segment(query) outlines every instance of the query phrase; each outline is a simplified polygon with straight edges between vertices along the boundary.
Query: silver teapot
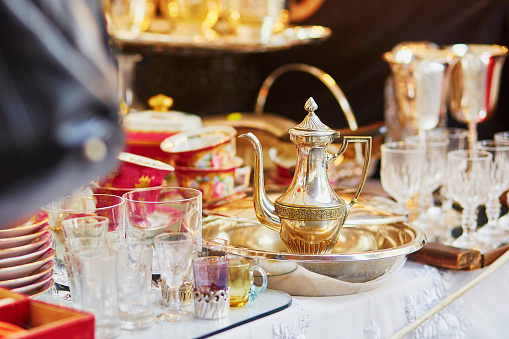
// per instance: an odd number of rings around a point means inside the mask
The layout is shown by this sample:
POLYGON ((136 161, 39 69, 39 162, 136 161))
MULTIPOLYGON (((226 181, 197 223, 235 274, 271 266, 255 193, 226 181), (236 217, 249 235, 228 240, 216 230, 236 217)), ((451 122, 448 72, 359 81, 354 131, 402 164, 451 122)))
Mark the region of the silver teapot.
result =
POLYGON ((288 188, 274 203, 267 197, 264 186, 263 161, 262 149, 259 141, 253 133, 246 133, 238 137, 250 140, 255 150, 254 178, 253 191, 254 207, 258 220, 267 227, 280 233, 280 237, 290 253, 316 254, 329 253, 337 243, 341 229, 351 209, 357 201, 366 179, 371 153, 371 136, 344 136, 342 148, 335 154, 327 153, 327 147, 341 133, 323 124, 314 112, 318 107, 312 97, 304 104, 308 114, 302 122, 289 130, 290 140, 295 144, 297 152, 297 160, 293 180, 288 188), (332 161, 346 151, 348 144, 354 142, 365 142, 364 163, 361 178, 355 195, 348 204, 334 191, 329 182, 327 168, 332 161))

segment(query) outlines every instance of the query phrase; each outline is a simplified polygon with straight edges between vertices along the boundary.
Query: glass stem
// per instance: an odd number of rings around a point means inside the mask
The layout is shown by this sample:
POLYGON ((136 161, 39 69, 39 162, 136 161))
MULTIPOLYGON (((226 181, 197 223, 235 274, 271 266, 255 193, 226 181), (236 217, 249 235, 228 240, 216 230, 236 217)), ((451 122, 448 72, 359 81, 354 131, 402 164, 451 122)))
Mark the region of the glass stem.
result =
POLYGON ((429 209, 434 205, 434 201, 432 192, 422 191, 419 194, 419 213, 422 214, 426 214, 429 209))
POLYGON ((117 56, 119 72, 119 100, 125 102, 130 108, 135 103, 134 92, 133 88, 134 78, 134 72, 135 66, 137 62, 141 61, 141 55, 137 54, 131 55, 122 54, 118 54, 117 56))
POLYGON ((464 208, 463 212, 462 213, 462 227, 464 234, 468 236, 474 231, 475 231, 477 224, 477 209, 468 208, 464 208))
POLYGON ((497 225, 499 217, 500 217, 501 209, 501 204, 498 198, 493 198, 488 200, 486 204, 486 213, 488 220, 488 224, 493 226, 497 225))
POLYGON ((405 211, 408 215, 409 214, 408 203, 406 199, 404 199, 400 201, 397 201, 398 206, 399 204, 399 208, 401 211, 405 211))
POLYGON ((422 147, 426 147, 426 130, 419 130, 418 133, 419 145, 422 147))
POLYGON ((180 310, 180 304, 179 287, 169 287, 169 310, 177 311, 180 310))
POLYGON ((471 151, 475 150, 475 145, 477 141, 478 136, 477 135, 477 123, 475 122, 469 122, 468 125, 468 140, 469 148, 471 151))
POLYGON ((441 205, 441 210, 445 212, 451 210, 453 205, 453 201, 448 195, 447 188, 444 186, 442 186, 440 190, 440 194, 442 202, 441 205))

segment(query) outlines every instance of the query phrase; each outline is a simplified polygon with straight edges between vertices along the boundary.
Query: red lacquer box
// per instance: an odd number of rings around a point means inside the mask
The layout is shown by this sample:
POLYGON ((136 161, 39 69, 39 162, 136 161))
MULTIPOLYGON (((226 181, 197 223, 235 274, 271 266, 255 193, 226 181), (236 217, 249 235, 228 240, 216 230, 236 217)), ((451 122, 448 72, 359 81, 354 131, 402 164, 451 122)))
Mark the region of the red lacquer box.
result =
POLYGON ((6 322, 23 327, 26 331, 15 332, 11 338, 50 339, 62 338, 71 339, 94 339, 94 318, 93 314, 83 312, 43 302, 30 299, 22 294, 14 293, 4 288, 0 288, 0 321, 6 322), (13 299, 8 303, 4 303, 7 298, 13 299))

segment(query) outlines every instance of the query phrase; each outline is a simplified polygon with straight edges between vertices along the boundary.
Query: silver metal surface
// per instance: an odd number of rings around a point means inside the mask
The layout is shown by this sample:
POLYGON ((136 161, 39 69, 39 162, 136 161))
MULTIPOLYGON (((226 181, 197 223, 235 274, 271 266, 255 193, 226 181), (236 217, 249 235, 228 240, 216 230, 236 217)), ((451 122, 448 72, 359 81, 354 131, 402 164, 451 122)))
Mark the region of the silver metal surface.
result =
POLYGON ((406 260, 406 256, 422 248, 426 242, 425 234, 418 228, 409 226, 404 223, 395 223, 383 225, 359 226, 342 228, 339 239, 330 254, 297 254, 287 252, 277 233, 273 232, 259 224, 245 223, 208 217, 204 219, 203 230, 203 237, 217 237, 229 240, 227 248, 229 253, 246 257, 253 262, 262 266, 269 277, 283 275, 291 273, 301 266, 314 273, 347 282, 356 283, 366 283, 382 277, 393 272, 406 260))
POLYGON ((470 148, 474 149, 477 138, 477 129, 476 125, 490 118, 495 111, 498 102, 501 72, 508 52, 508 47, 497 45, 469 44, 457 44, 444 47, 462 59, 452 69, 449 91, 449 107, 452 115, 456 120, 467 124, 469 129, 469 133, 468 137, 470 148))
MULTIPOLYGON (((407 217, 405 213, 396 202, 386 197, 364 191, 359 198, 358 202, 351 210, 348 217, 343 226, 345 227, 367 225, 374 225, 391 223, 405 221, 407 217)), ((253 223, 257 223, 257 218, 253 206, 253 198, 251 196, 238 199, 234 199, 209 209, 205 208, 203 212, 205 215, 216 216, 226 219, 242 222, 253 223)), ((340 196, 348 200, 353 198, 355 193, 355 189, 347 189, 345 190, 336 190, 340 196)), ((267 196, 272 202, 282 193, 268 193, 267 196)))
POLYGON ((308 44, 314 42, 318 42, 326 39, 332 34, 329 28, 321 26, 294 26, 286 29, 279 34, 273 36, 268 43, 263 43, 259 40, 247 41, 240 41, 232 37, 221 39, 208 40, 202 37, 171 35, 173 34, 161 34, 144 32, 137 37, 118 35, 113 36, 113 40, 121 46, 142 46, 149 47, 158 53, 166 50, 173 51, 176 49, 205 49, 252 53, 259 52, 265 52, 290 48, 294 46, 308 44))
POLYGON ((296 253, 327 253, 331 251, 337 241, 341 229, 351 209, 357 201, 366 179, 371 153, 371 137, 351 136, 343 136, 343 145, 337 153, 332 155, 326 152, 327 148, 340 133, 322 123, 314 111, 318 108, 313 98, 309 98, 304 107, 309 112, 301 123, 289 130, 290 140, 294 143, 297 150, 297 159, 294 176, 288 188, 274 203, 268 199, 264 188, 263 155, 260 143, 257 137, 250 133, 243 134, 238 137, 251 141, 255 151, 253 194, 254 207, 258 220, 273 231, 277 231, 289 251, 296 253), (345 152, 349 143, 365 142, 364 164, 360 181, 355 195, 348 204, 334 192, 328 179, 327 168, 331 161, 337 158, 345 152))
POLYGON ((319 68, 305 64, 297 63, 292 63, 281 66, 272 72, 264 81, 258 94, 254 111, 254 115, 262 115, 264 110, 266 99, 269 93, 270 88, 277 78, 283 74, 290 71, 301 71, 313 75, 327 87, 334 96, 343 111, 349 127, 351 131, 357 130, 358 126, 351 107, 344 93, 332 77, 319 68))
POLYGON ((452 52, 435 48, 435 46, 422 46, 415 44, 404 48, 396 48, 383 54, 382 59, 389 64, 394 80, 394 90, 398 111, 399 121, 403 126, 420 132, 431 129, 437 126, 441 114, 445 114, 445 107, 446 91, 449 80, 451 67, 459 60, 452 52))

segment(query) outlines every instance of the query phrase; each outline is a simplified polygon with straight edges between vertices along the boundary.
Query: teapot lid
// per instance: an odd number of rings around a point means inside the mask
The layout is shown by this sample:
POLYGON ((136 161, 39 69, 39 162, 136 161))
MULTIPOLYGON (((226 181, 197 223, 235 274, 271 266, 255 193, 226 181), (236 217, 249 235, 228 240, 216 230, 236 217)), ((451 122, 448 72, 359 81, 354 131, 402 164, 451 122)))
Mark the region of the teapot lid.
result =
POLYGON ((301 123, 289 130, 290 135, 303 136, 331 136, 338 137, 340 136, 340 132, 333 129, 321 122, 320 118, 313 112, 319 108, 316 103, 311 96, 306 102, 304 107, 308 112, 308 114, 301 123))

